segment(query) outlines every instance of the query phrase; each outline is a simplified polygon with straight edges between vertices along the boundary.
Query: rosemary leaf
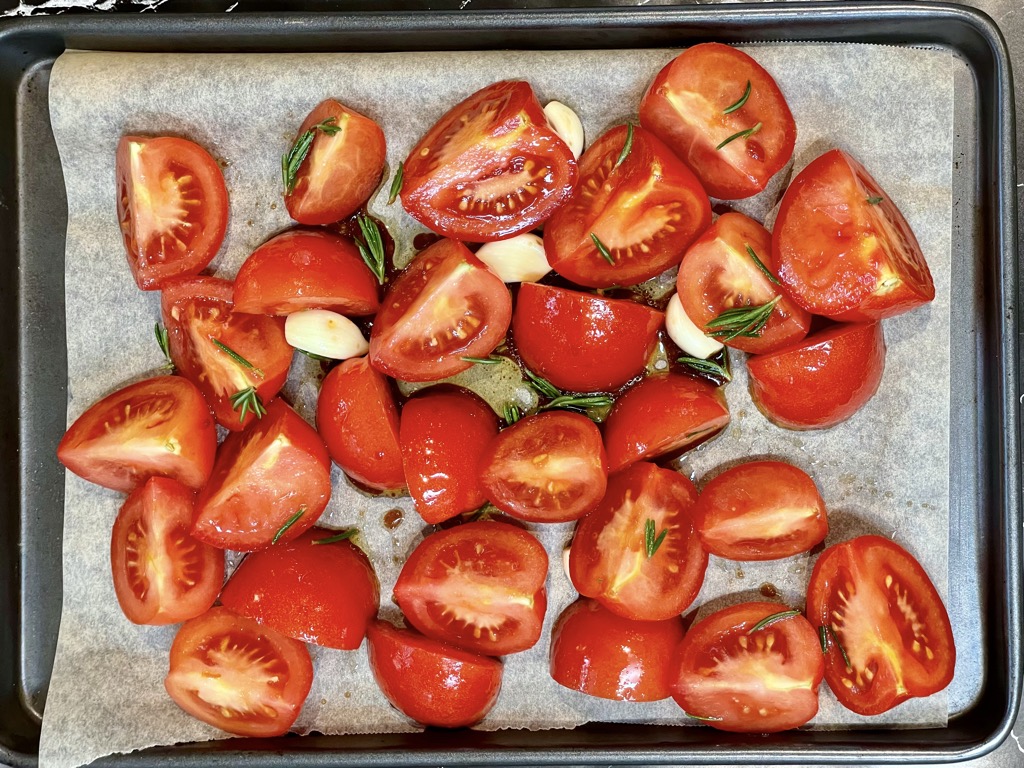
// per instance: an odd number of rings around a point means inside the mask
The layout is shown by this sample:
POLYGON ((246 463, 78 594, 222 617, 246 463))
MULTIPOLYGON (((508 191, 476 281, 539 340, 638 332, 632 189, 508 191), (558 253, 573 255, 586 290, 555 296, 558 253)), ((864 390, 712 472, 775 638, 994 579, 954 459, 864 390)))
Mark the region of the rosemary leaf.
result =
POLYGON ((246 415, 251 412, 260 420, 266 413, 266 409, 258 395, 255 387, 249 387, 235 393, 231 398, 232 409, 240 411, 239 422, 244 423, 246 415))
POLYGON ((528 369, 524 368, 524 372, 532 388, 540 394, 549 398, 557 398, 563 394, 549 382, 528 369))
POLYGON ((328 357, 327 357, 316 354, 300 348, 296 348, 297 351, 311 359, 317 361, 329 361, 333 359, 328 357))
POLYGON ((259 378, 264 378, 264 372, 260 369, 256 368, 247 360, 218 339, 212 339, 214 345, 235 362, 245 368, 253 372, 253 375, 259 378))
POLYGON ((354 528, 350 528, 339 532, 339 533, 323 538, 314 540, 311 544, 318 545, 330 544, 350 539, 358 533, 358 529, 354 528))
POLYGON ((373 273, 381 285, 385 282, 385 250, 380 230, 376 222, 370 217, 362 213, 356 218, 364 241, 356 240, 356 244, 364 261, 373 273))
POLYGON ((843 659, 845 665, 848 670, 852 670, 852 666, 846 651, 840 642, 836 633, 829 625, 828 630, 834 643, 839 650, 843 659))
POLYGON ((652 558, 664 541, 668 532, 667 528, 662 530, 660 534, 656 535, 656 524, 653 519, 647 518, 645 522, 645 546, 646 554, 648 559, 652 558))
POLYGON ((828 630, 826 626, 822 625, 818 627, 819 641, 823 654, 827 654, 828 648, 828 630))
POLYGON ((506 424, 510 426, 519 421, 521 417, 521 413, 517 405, 511 404, 505 404, 503 408, 503 417, 506 424))
POLYGON ((742 108, 747 101, 751 93, 751 81, 748 79, 744 92, 738 101, 735 102, 723 110, 723 114, 730 114, 742 108))
POLYGON ((781 283, 777 277, 773 274, 771 272, 761 260, 753 249, 749 244, 745 244, 746 249, 748 254, 762 273, 765 275, 770 282, 777 286, 781 286, 781 283))
POLYGON ((595 246, 600 254, 610 265, 614 266, 616 263, 609 250, 597 236, 597 235, 591 232, 590 237, 595 246))
POLYGON ((291 194, 294 190, 297 180, 298 173, 309 152, 315 137, 316 132, 320 131, 328 135, 334 135, 342 129, 336 125, 337 118, 330 117, 301 134, 296 140, 288 152, 282 158, 282 177, 286 195, 291 194))
POLYGON ((400 162, 398 168, 390 186, 389 195, 387 203, 389 205, 393 204, 397 199, 401 191, 404 180, 404 163, 400 162))
POLYGON ((770 615, 758 622, 746 633, 748 636, 775 623, 800 615, 800 610, 789 610, 770 615))
POLYGON ((281 538, 303 515, 306 511, 306 508, 303 504, 294 515, 288 519, 276 533, 273 538, 271 544, 276 544, 281 538))
POLYGON ((583 409, 609 406, 615 401, 608 395, 588 395, 584 396, 566 395, 559 395, 540 408, 543 410, 559 408, 564 409, 583 409))
POLYGON ((711 360, 684 356, 677 359, 677 362, 681 363, 700 373, 709 374, 727 381, 731 381, 731 375, 727 365, 723 366, 711 360))
POLYGON ((612 169, 613 171, 619 167, 627 158, 630 153, 633 143, 634 127, 632 123, 627 123, 627 132, 624 145, 612 169))
POLYGON ((868 204, 873 205, 877 205, 882 202, 884 198, 880 196, 871 196, 867 198, 868 204))
POLYGON ((722 721, 723 718, 719 717, 703 716, 696 715, 689 713, 684 712, 684 715, 688 718, 700 721, 709 722, 717 722, 722 721))
POLYGON ((782 296, 778 295, 766 304, 733 308, 723 312, 704 326, 710 335, 715 337, 724 343, 739 337, 757 337, 768 321, 782 296))
POLYGON ((716 146, 716 150, 720 150, 733 141, 740 138, 747 138, 757 133, 763 126, 763 122, 758 122, 752 127, 736 133, 728 137, 716 146))
POLYGON ((154 330, 157 342, 166 360, 163 368, 173 370, 175 366, 171 357, 169 346, 169 333, 165 327, 158 322, 154 326, 154 330))
POLYGON ((490 355, 489 357, 483 358, 468 356, 462 356, 460 359, 466 362, 477 364, 492 365, 501 364, 503 357, 496 355, 490 355))

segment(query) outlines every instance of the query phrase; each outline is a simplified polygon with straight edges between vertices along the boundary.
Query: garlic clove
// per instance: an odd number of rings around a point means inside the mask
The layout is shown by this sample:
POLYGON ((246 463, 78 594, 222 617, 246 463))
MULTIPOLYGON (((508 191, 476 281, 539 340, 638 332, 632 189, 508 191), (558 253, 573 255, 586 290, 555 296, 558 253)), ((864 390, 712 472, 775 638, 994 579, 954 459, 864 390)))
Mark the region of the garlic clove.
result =
POLYGON ((677 294, 673 294, 666 309, 666 328, 669 336, 678 347, 692 357, 705 359, 715 354, 724 347, 721 343, 705 334, 687 315, 677 294))
POLYGON ((572 109, 558 101, 551 101, 544 108, 544 112, 550 126, 555 132, 569 147, 576 159, 582 154, 584 143, 584 131, 582 123, 578 116, 572 109))
POLYGON ((292 346, 307 352, 332 359, 343 360, 364 355, 368 352, 369 346, 360 329, 348 318, 335 312, 321 309, 309 309, 292 313, 287 316, 285 324, 285 334, 287 342, 292 346))
POLYGON ((562 549, 562 561, 563 569, 567 579, 572 583, 570 572, 570 561, 571 541, 562 549))
POLYGON ((542 238, 532 233, 525 233, 504 240, 489 242, 481 246, 476 253, 477 258, 485 264, 505 283, 530 282, 538 280, 549 272, 551 268, 547 261, 542 238))

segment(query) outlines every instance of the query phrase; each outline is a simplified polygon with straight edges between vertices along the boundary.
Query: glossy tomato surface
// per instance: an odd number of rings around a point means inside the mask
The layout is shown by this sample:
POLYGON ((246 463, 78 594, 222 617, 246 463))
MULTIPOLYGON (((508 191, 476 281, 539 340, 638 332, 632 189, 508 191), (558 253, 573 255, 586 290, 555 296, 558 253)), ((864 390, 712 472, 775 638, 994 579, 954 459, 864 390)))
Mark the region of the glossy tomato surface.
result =
POLYGON ((64 466, 87 481, 118 491, 129 492, 152 476, 170 477, 195 490, 205 484, 212 470, 216 443, 216 429, 209 407, 197 388, 188 379, 172 376, 158 376, 125 387, 98 401, 76 419, 58 445, 57 456, 64 466))
POLYGON ((460 525, 429 535, 409 556, 395 586, 394 596, 409 622, 426 635, 473 652, 497 656, 525 650, 534 646, 540 636, 547 602, 545 588, 548 560, 545 550, 533 535, 511 524, 497 521, 483 521, 460 525))
POLYGON ((483 88, 449 110, 413 148, 405 162, 401 200, 407 212, 430 229, 446 237, 475 242, 503 239, 531 229, 549 217, 569 196, 577 180, 576 162, 570 149, 551 128, 530 85, 523 81, 501 81, 483 88))
POLYGON ((641 124, 661 139, 693 170, 711 196, 728 200, 749 197, 763 190, 769 181, 791 158, 796 140, 796 125, 784 96, 772 76, 751 57, 735 48, 717 43, 706 43, 689 47, 661 70, 643 97, 639 111, 641 124))
POLYGON ((544 244, 548 260, 554 270, 577 284, 593 287, 625 286, 640 283, 678 264, 686 248, 711 222, 710 202, 699 181, 659 140, 643 129, 618 126, 602 136, 589 148, 580 161, 581 181, 572 197, 545 225, 544 244), (595 238, 606 248, 609 257, 603 256, 595 238))
POLYGON ((195 143, 181 138, 125 136, 119 142, 116 155, 117 197, 117 213, 130 268, 137 284, 143 290, 159 289, 171 278, 197 274, 208 265, 219 249, 225 235, 229 212, 228 195, 221 169, 207 151, 195 143))
POLYGON ((841 703, 860 715, 877 715, 912 697, 925 697, 946 688, 952 680, 957 655, 948 614, 933 583, 916 559, 899 545, 880 536, 862 536, 826 549, 816 561, 808 590, 807 615, 814 624, 829 627, 833 633, 825 660, 825 679, 841 703))
POLYGON ((577 392, 611 391, 617 389, 642 372, 657 343, 657 333, 664 321, 663 313, 628 300, 615 299, 534 283, 523 283, 519 291, 513 318, 513 334, 519 354, 527 367, 560 389, 577 392))
POLYGON ((689 479, 679 473, 642 462, 610 476, 605 497, 596 509, 581 520, 572 541, 569 557, 569 571, 572 582, 581 595, 593 597, 616 614, 635 620, 663 620, 681 614, 695 599, 703 582, 709 559, 694 528, 693 509, 698 492, 689 479), (649 553, 648 538, 652 546, 653 554, 649 553))
POLYGON ((875 320, 906 312, 935 298, 933 279, 916 238, 898 207, 858 161, 840 150, 830 150, 816 159, 798 174, 787 189, 780 206, 773 234, 774 261, 781 281, 794 300, 810 312, 848 323, 875 320))

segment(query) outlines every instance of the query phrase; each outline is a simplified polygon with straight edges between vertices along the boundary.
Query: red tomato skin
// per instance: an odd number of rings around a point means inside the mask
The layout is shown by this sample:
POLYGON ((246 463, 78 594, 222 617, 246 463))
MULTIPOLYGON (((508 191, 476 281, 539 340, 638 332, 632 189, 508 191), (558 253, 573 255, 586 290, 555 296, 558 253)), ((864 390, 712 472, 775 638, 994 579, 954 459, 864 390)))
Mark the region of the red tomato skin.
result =
POLYGON ((777 621, 755 632, 750 631, 763 619, 786 610, 788 606, 766 602, 750 602, 729 607, 707 616, 691 628, 677 649, 673 698, 687 714, 705 718, 720 718, 705 723, 719 730, 744 733, 771 733, 799 727, 814 717, 818 709, 818 688, 824 675, 824 663, 817 632, 801 614, 777 621), (782 690, 775 689, 765 680, 781 680, 782 690), (770 653, 762 651, 770 636, 772 641, 770 653))
POLYGON ((466 370, 473 365, 462 357, 486 357, 503 341, 513 313, 511 297, 504 283, 468 250, 461 242, 443 239, 422 251, 392 283, 383 301, 370 336, 369 360, 376 369, 394 378, 417 382, 442 379, 466 370), (453 306, 460 312, 456 326, 437 318, 437 313, 453 306), (433 327, 422 320, 422 314, 428 314, 439 327, 433 327))
POLYGON ((210 609, 216 600, 224 580, 224 552, 195 540, 190 533, 195 495, 193 490, 170 478, 153 477, 130 494, 115 519, 111 537, 111 567, 116 596, 123 613, 132 623, 147 625, 175 624, 198 616, 210 609))
POLYGON ((825 505, 813 480, 802 470, 785 462, 773 461, 756 461, 734 466, 711 480, 702 490, 694 511, 697 529, 704 547, 710 554, 736 561, 755 561, 779 559, 805 552, 824 540, 829 530, 825 505), (771 536, 767 530, 782 525, 783 531, 771 536), (784 522, 777 519, 786 510, 784 522))
POLYGON ((693 524, 693 507, 697 498, 697 490, 689 479, 678 473, 642 461, 609 477, 608 489, 602 502, 578 524, 569 553, 569 574, 574 586, 581 595, 594 598, 611 611, 627 619, 647 621, 660 621, 679 615, 693 602, 702 586, 709 556, 701 544, 693 524), (647 558, 645 529, 647 519, 654 520, 657 534, 669 530, 653 557, 647 558), (620 577, 627 570, 622 564, 623 559, 632 560, 626 579, 620 577))
POLYGON ((600 431, 590 419, 582 415, 563 411, 552 411, 527 417, 504 430, 488 445, 480 461, 480 481, 487 498, 495 507, 517 519, 538 523, 566 522, 578 519, 595 507, 604 495, 607 482, 607 462, 600 431), (537 473, 535 477, 522 478, 522 472, 537 473), (558 491, 547 490, 550 483, 555 483, 558 491), (521 472, 512 471, 521 466, 521 472))
POLYGON ((78 417, 62 438, 57 449, 57 457, 66 468, 87 481, 121 492, 130 492, 153 476, 170 477, 195 490, 205 484, 212 470, 216 444, 216 430, 209 407, 198 389, 185 378, 170 376, 159 376, 126 386, 100 400, 78 417), (139 414, 151 415, 155 420, 151 427, 143 429, 156 460, 147 463, 144 456, 133 456, 128 438, 138 441, 133 424, 125 419, 137 418, 139 414), (161 454, 159 450, 169 445, 178 447, 161 454))
POLYGON ((657 343, 657 334, 664 322, 664 314, 628 300, 612 299, 535 283, 523 283, 519 291, 512 323, 513 334, 518 352, 527 367, 560 389, 576 392, 614 391, 642 372, 657 343))
POLYGON ((751 395, 755 404, 770 421, 783 428, 801 430, 831 427, 849 418, 867 403, 878 389, 883 374, 886 350, 881 324, 875 323, 835 325, 771 354, 749 358, 747 362, 751 395))
POLYGON ((376 620, 369 625, 367 646, 371 669, 378 686, 391 703, 410 718, 424 725, 445 728, 456 728, 472 725, 483 719, 496 703, 502 682, 503 666, 502 661, 466 651, 427 637, 411 629, 399 629, 387 622, 376 620))
POLYGON ((683 258, 677 280, 677 292, 686 314, 699 327, 704 328, 724 311, 737 307, 761 305, 783 295, 759 335, 755 337, 739 337, 723 342, 728 346, 753 354, 767 353, 802 339, 808 334, 812 316, 794 302, 780 287, 776 286, 762 273, 746 250, 749 246, 769 271, 773 272, 771 233, 757 222, 739 213, 730 212, 724 214, 690 246, 683 258))
POLYGON ((727 426, 730 420, 730 414, 722 389, 682 374, 651 374, 635 384, 616 400, 606 420, 604 436, 610 471, 616 472, 640 460, 656 457, 694 445, 727 426))
POLYGON ((317 129, 309 152, 298 173, 293 191, 285 196, 286 209, 293 220, 306 225, 325 225, 344 219, 359 209, 369 198, 379 183, 385 164, 386 144, 382 129, 375 121, 333 99, 325 99, 311 112, 299 128, 295 141, 307 131, 333 117, 342 130, 331 136, 317 129))
POLYGON ((780 205, 773 236, 773 252, 779 278, 794 301, 810 312, 843 322, 867 322, 901 314, 930 301, 936 296, 933 280, 919 245, 907 221, 891 199, 858 161, 840 150, 830 150, 809 164, 789 185, 780 205), (867 201, 880 198, 875 205, 867 201))
POLYGON ((230 434, 220 448, 210 480, 197 496, 193 532, 196 538, 219 548, 250 552, 270 546, 273 538, 297 512, 304 510, 279 538, 280 543, 291 541, 313 525, 325 509, 331 494, 330 461, 325 446, 316 431, 282 401, 276 400, 268 406, 266 415, 250 424, 244 432, 230 434))
POLYGON ((233 298, 235 311, 252 314, 285 315, 301 310, 315 308, 327 309, 348 316, 361 316, 375 314, 379 308, 378 285, 373 274, 362 260, 358 250, 350 239, 326 232, 294 230, 277 235, 261 245, 248 257, 239 270, 234 283, 233 298))
POLYGON ((579 285, 598 288, 635 285, 655 276, 678 264, 688 245, 711 224, 712 214, 708 197, 698 179, 653 134, 634 126, 631 147, 625 159, 616 167, 627 140, 627 126, 617 126, 606 133, 589 148, 580 161, 581 180, 572 198, 551 217, 544 230, 545 251, 552 268, 560 274, 579 285), (614 264, 609 263, 599 250, 593 235, 607 248, 614 264))
POLYGON ((168 280, 198 273, 206 268, 218 251, 226 233, 229 207, 227 188, 220 167, 205 149, 193 142, 177 137, 155 137, 123 136, 118 143, 115 172, 118 182, 117 209, 130 269, 138 287, 143 290, 161 289, 168 280), (146 207, 146 201, 161 202, 197 215, 198 219, 189 218, 188 227, 178 226, 192 237, 187 244, 175 236, 170 254, 163 250, 165 241, 156 230, 148 233, 140 231, 140 221, 150 217, 137 208, 146 207), (172 188, 189 197, 187 206, 169 192, 172 188), (180 192, 183 177, 190 179, 193 185, 180 192), (136 196, 135 185, 140 183, 145 192, 136 196), (161 200, 161 194, 174 196, 174 200, 161 200))
POLYGON ((672 657, 684 635, 683 622, 679 616, 660 621, 635 621, 618 616, 596 601, 584 598, 570 605, 560 616, 552 630, 550 669, 552 678, 564 687, 603 699, 640 702, 661 700, 670 697, 673 678, 672 657))
POLYGON ((664 142, 693 170, 711 196, 726 200, 747 198, 763 190, 771 179, 792 157, 796 136, 796 125, 784 96, 772 76, 751 57, 735 48, 717 43, 705 43, 690 47, 663 68, 642 98, 639 110, 640 124, 664 142), (673 105, 673 98, 680 99, 679 91, 702 95, 713 112, 709 115, 673 105), (741 137, 718 149, 723 140, 759 124, 763 127, 747 138, 741 137), (748 80, 751 85, 750 94, 743 106, 727 115, 723 110, 740 100, 748 80))
POLYGON ((418 513, 428 524, 436 524, 480 507, 487 501, 479 477, 479 458, 498 433, 498 419, 488 404, 471 392, 457 387, 436 387, 412 398, 402 408, 399 436, 406 482, 418 513))
POLYGON ((366 357, 346 360, 331 370, 323 380, 317 404, 317 429, 335 463, 351 478, 365 488, 375 491, 401 490, 406 486, 399 438, 399 412, 387 378, 372 367, 366 357))
POLYGON ((313 528, 288 543, 280 543, 246 557, 231 576, 221 595, 221 603, 227 608, 291 638, 316 645, 344 650, 354 650, 362 643, 369 621, 375 617, 379 606, 379 585, 373 568, 364 552, 347 540, 325 544, 315 543, 335 535, 335 531, 313 528))
POLYGON ((410 215, 441 236, 472 242, 484 242, 508 238, 531 229, 549 217, 571 194, 578 176, 576 161, 566 143, 552 130, 530 85, 523 81, 499 81, 476 92, 444 114, 411 151, 404 165, 404 178, 401 193, 402 204, 410 215), (522 200, 522 191, 498 195, 506 197, 503 207, 482 206, 472 189, 508 175, 518 175, 538 166, 542 169, 528 180, 541 191, 522 200), (473 136, 464 136, 462 131, 471 131, 473 136))
POLYGON ((946 688, 952 680, 956 659, 955 643, 945 606, 926 572, 911 554, 889 539, 877 536, 861 536, 825 549, 816 562, 808 587, 807 614, 812 623, 831 627, 853 666, 849 672, 833 637, 825 658, 825 680, 842 705, 857 713, 870 716, 886 712, 909 698, 928 696, 946 688), (901 615, 900 597, 920 622, 919 630, 893 620, 901 615), (856 627, 852 612, 857 610, 863 623, 870 623, 867 629, 856 627), (868 668, 875 672, 869 680, 863 673, 868 668), (915 652, 913 642, 921 645, 915 652), (848 601, 837 595, 846 594, 848 601))

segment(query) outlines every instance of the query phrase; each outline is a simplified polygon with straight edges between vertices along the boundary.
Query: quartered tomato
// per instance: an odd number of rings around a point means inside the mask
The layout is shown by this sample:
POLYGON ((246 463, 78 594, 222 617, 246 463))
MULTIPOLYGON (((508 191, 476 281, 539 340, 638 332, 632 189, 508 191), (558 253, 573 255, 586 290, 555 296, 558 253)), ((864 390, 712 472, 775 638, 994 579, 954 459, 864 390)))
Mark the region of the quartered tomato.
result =
POLYGON ((570 548, 569 569, 571 580, 579 593, 596 599, 616 614, 635 620, 663 620, 680 614, 695 600, 703 581, 709 557, 702 547, 693 524, 693 508, 698 492, 689 479, 679 473, 642 462, 609 477, 607 493, 597 508, 580 521, 570 548))
POLYGON ((687 246, 711 223, 710 202, 698 179, 659 141, 644 129, 619 126, 600 137, 580 160, 581 181, 571 199, 546 224, 544 234, 545 252, 553 269, 577 284, 594 287, 624 286, 638 284, 678 264, 687 246))
POLYGON ((830 628, 829 650, 825 658, 825 678, 841 704, 860 715, 878 715, 913 697, 925 697, 946 688, 953 678, 956 651, 948 614, 932 582, 916 559, 896 543, 880 536, 862 536, 826 549, 819 557, 812 573, 807 598, 807 615, 814 624, 830 628))
POLYGON ((197 388, 186 379, 174 376, 160 376, 130 385, 100 400, 76 419, 58 445, 57 458, 71 471, 90 482, 122 492, 129 492, 153 475, 172 478, 194 489, 202 487, 211 474, 216 446, 216 429, 209 407, 197 388))
POLYGON ((748 55, 732 47, 717 43, 704 43, 687 49, 661 70, 643 97, 639 111, 641 124, 665 142, 695 173, 711 196, 729 200, 749 197, 763 190, 769 181, 791 158, 795 144, 796 126, 785 98, 770 74, 748 55))
POLYGON ((530 229, 546 219, 570 195, 577 179, 577 166, 571 150, 551 128, 530 85, 522 81, 501 81, 481 89, 448 111, 413 148, 405 162, 401 200, 407 212, 439 235, 477 243, 502 239, 530 229))
POLYGON ((216 600, 224 580, 224 553, 191 537, 194 491, 171 479, 153 477, 129 496, 114 522, 111 540, 111 565, 116 596, 125 616, 135 624, 162 625, 178 623, 205 613, 216 600))
POLYGON ((932 300, 936 294, 932 277, 916 238, 897 206, 859 162, 837 148, 820 156, 797 175, 783 197, 774 228, 773 241, 774 259, 780 280, 794 300, 810 312, 846 322, 870 321, 897 315, 932 300))
POLYGON ((143 290, 159 289, 171 278, 197 274, 207 266, 216 254, 224 238, 228 220, 228 194, 221 169, 207 151, 195 143, 181 138, 124 136, 119 142, 116 157, 117 193, 117 213, 131 270, 137 284, 143 290))
POLYGON ((240 430, 256 418, 253 407, 247 406, 243 418, 241 402, 254 403, 253 394, 243 398, 241 394, 251 389, 264 405, 275 397, 285 382, 293 353, 284 336, 284 319, 235 312, 232 303, 232 282, 212 277, 197 277, 174 281, 164 286, 161 298, 162 320, 168 332, 171 357, 178 370, 198 387, 210 405, 219 424, 231 430, 240 430), (239 402, 239 410, 235 409, 233 402, 239 402))
POLYGON ((382 129, 375 121, 331 98, 319 104, 307 117, 299 129, 295 142, 299 143, 307 132, 312 132, 312 141, 307 155, 298 170, 292 190, 286 190, 285 201, 289 215, 300 223, 310 225, 328 224, 347 217, 357 210, 368 200, 380 181, 385 161, 385 139, 382 129))
POLYGON ((753 354, 762 354, 803 339, 809 330, 811 315, 793 302, 779 285, 774 273, 771 252, 771 235, 763 226, 742 214, 730 212, 722 215, 687 251, 683 258, 677 278, 677 291, 686 314, 696 325, 729 346, 753 354), (729 310, 762 307, 774 302, 764 326, 753 336, 741 335, 729 338, 733 333, 717 333, 707 325, 729 310))
POLYGON ((798 727, 809 721, 818 711, 818 689, 824 673, 824 663, 817 632, 801 614, 787 615, 787 607, 776 603, 754 602, 733 606, 711 614, 693 626, 677 649, 676 662, 678 671, 672 696, 687 714, 705 720, 707 725, 724 731, 751 733, 771 733, 798 727), (757 630, 758 625, 771 617, 777 617, 757 630))
POLYGON ((394 596, 409 622, 427 636, 485 655, 502 655, 525 650, 534 646, 540 636, 547 602, 545 587, 549 559, 543 547, 530 533, 510 524, 494 520, 464 524, 437 532, 427 537, 410 555, 395 585, 394 596))
POLYGON ((295 721, 311 688, 313 673, 312 662, 306 645, 217 606, 199 617, 186 622, 178 632, 171 647, 169 672, 165 680, 165 688, 175 703, 191 715, 215 727, 240 736, 266 737, 284 735, 295 721))
POLYGON ((454 375, 473 366, 463 357, 486 357, 504 339, 512 314, 511 296, 504 283, 469 251, 461 242, 442 239, 421 252, 393 282, 384 299, 370 337, 370 360, 375 368, 393 377, 409 381, 431 381, 454 375))

